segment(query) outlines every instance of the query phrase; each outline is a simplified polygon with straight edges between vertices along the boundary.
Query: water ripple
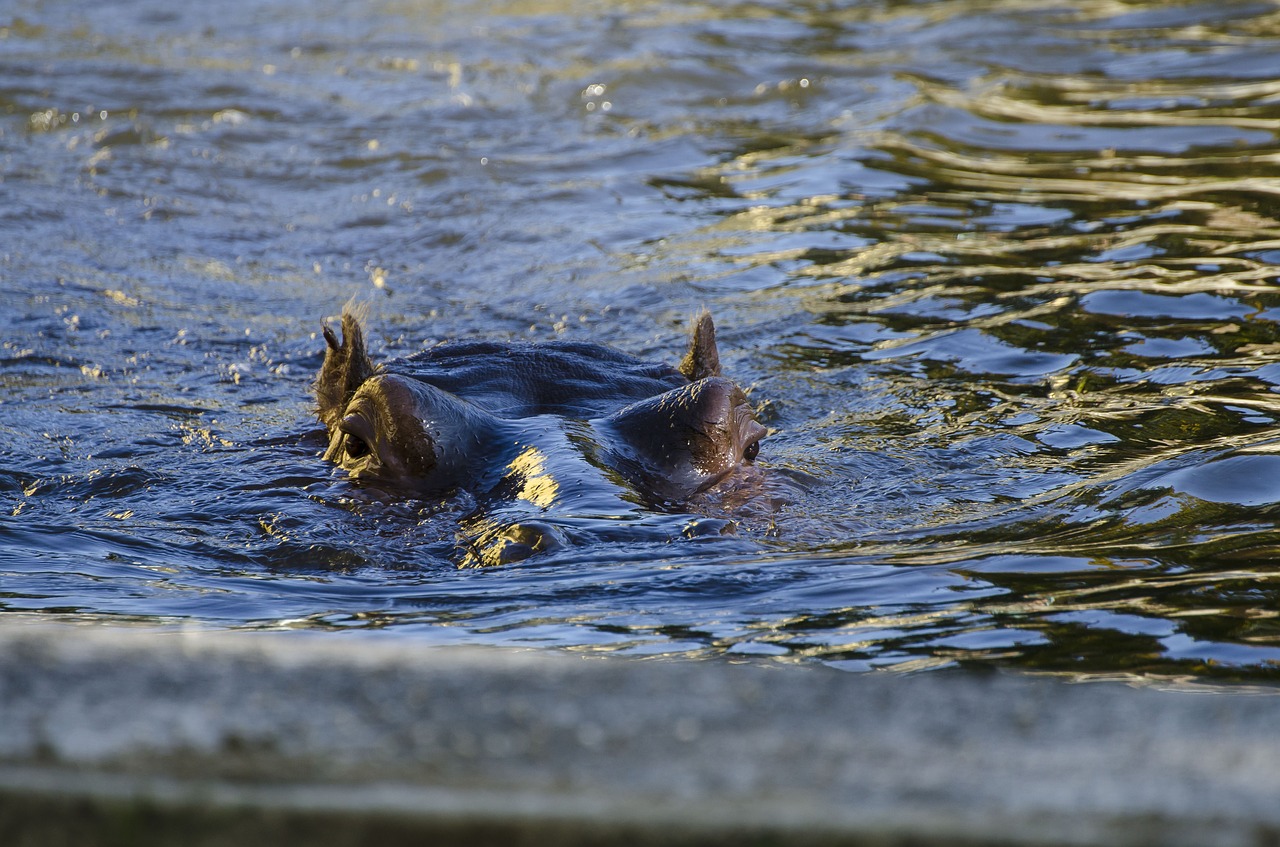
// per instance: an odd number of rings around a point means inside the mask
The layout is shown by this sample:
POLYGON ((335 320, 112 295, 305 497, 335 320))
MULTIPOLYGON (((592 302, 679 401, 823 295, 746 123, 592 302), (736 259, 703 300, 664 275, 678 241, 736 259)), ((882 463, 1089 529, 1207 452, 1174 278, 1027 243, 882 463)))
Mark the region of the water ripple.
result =
POLYGON ((1273 678, 1277 664, 1278 438, 1280 367, 1280 87, 1274 70, 1280 19, 1271 3, 956 2, 642 3, 376 3, 356 13, 334 0, 174 7, 147 0, 127 8, 30 6, 0 28, 0 145, 8 210, 0 213, 0 387, 0 609, 87 620, 310 629, 446 643, 522 644, 650 656, 672 654, 914 670, 977 663, 1066 672, 1273 678), (324 346, 317 327, 354 295, 371 302, 374 349, 395 356, 450 337, 602 340, 652 358, 671 358, 688 315, 707 305, 718 315, 726 369, 748 385, 771 431, 765 455, 789 501, 775 516, 742 520, 736 538, 685 539, 674 516, 652 515, 630 527, 583 523, 568 550, 499 569, 464 568, 476 502, 392 501, 344 482, 323 465, 307 395, 324 346))

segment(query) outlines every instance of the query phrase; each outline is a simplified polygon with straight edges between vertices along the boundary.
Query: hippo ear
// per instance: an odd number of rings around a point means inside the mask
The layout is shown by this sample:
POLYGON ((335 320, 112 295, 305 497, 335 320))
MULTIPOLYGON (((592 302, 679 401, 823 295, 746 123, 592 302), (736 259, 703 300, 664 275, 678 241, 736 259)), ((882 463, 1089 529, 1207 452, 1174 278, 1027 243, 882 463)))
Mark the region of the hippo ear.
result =
POLYGON ((342 336, 341 342, 328 325, 322 328, 327 347, 324 361, 315 384, 318 416, 331 433, 341 420, 351 398, 363 382, 375 373, 375 367, 366 352, 362 329, 358 319, 351 311, 344 309, 341 326, 342 336))
POLYGON ((720 361, 715 336, 715 328, 710 312, 704 309, 696 319, 692 330, 690 348, 678 367, 679 371, 691 381, 696 381, 708 377, 721 375, 720 361))

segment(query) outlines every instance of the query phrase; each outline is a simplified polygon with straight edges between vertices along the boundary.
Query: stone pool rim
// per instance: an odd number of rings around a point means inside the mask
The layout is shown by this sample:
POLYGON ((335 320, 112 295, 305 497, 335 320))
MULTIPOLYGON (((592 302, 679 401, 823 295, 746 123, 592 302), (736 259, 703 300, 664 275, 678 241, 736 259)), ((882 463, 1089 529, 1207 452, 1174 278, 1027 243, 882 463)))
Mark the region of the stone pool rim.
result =
POLYGON ((4 843, 165 844, 279 843, 590 844, 1263 844, 1280 838, 1280 690, 1259 686, 1093 683, 999 671, 853 674, 819 666, 719 660, 643 660, 535 649, 421 646, 409 640, 290 632, 238 632, 56 624, 16 615, 0 621, 0 833, 4 843))

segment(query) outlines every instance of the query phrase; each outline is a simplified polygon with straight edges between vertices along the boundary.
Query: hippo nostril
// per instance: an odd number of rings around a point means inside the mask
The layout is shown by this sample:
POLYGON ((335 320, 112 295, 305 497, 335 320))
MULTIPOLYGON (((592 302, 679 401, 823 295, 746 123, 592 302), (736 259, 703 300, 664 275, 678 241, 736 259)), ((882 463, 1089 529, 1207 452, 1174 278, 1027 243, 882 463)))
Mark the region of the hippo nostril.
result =
POLYGON ((745 449, 743 455, 744 460, 748 462, 754 461, 758 457, 760 448, 760 441, 756 440, 749 444, 745 449))
POLYGON ((529 521, 510 525, 503 534, 509 539, 517 543, 528 545, 533 552, 541 552, 559 549, 564 546, 566 540, 562 532, 557 528, 548 523, 540 521, 529 521))
POLYGON ((690 539, 701 538, 710 538, 734 534, 738 528, 736 522, 729 520, 709 518, 698 518, 686 524, 682 531, 683 536, 690 539))
POLYGON ((479 556, 480 563, 486 565, 508 564, 524 560, 535 554, 552 551, 563 548, 568 541, 558 528, 541 521, 529 521, 507 525, 485 542, 479 556))
POLYGON ((536 547, 525 543, 508 540, 504 540, 494 551, 491 555, 495 564, 504 565, 525 560, 537 552, 536 547))

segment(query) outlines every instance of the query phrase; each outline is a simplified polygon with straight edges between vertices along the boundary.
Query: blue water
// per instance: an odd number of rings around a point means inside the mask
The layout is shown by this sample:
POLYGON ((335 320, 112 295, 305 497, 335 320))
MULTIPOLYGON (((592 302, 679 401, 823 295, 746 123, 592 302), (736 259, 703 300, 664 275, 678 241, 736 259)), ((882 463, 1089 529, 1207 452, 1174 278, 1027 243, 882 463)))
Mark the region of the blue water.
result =
POLYGON ((0 14, 0 612, 62 620, 226 629, 310 629, 438 643, 512 644, 595 652, 822 663, 853 670, 995 665, 1076 674, 1271 679, 1280 660, 1280 221, 1280 14, 1272 3, 787 2, 777 3, 230 2, 190 6, 16 0, 0 14), (372 352, 389 358, 447 338, 594 340, 661 361, 679 358, 688 319, 705 305, 717 315, 722 357, 772 428, 760 461, 796 487, 776 514, 746 516, 733 537, 685 539, 678 515, 651 515, 652 533, 619 533, 501 568, 461 568, 475 505, 466 498, 389 501, 352 486, 325 464, 309 392, 325 346, 318 328, 353 298, 368 305, 372 352))

